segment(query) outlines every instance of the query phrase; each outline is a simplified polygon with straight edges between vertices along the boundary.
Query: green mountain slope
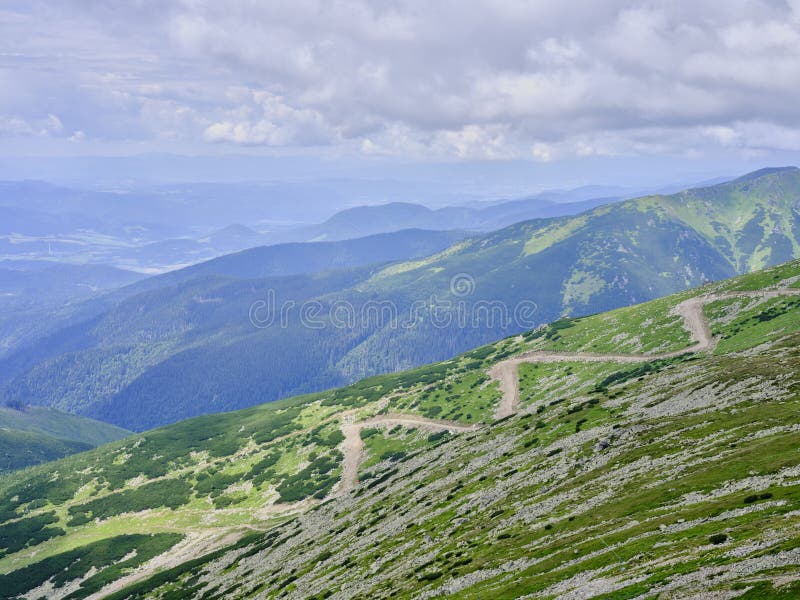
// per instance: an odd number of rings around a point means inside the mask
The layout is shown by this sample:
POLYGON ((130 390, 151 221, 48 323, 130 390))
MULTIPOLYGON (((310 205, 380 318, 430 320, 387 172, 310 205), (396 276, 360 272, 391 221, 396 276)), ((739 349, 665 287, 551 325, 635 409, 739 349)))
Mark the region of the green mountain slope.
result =
POLYGON ((22 410, 7 408, 0 408, 0 473, 11 471, 53 460, 126 437, 130 432, 109 424, 42 407, 26 407, 22 410))
MULTIPOLYGON (((706 238, 740 272, 754 270, 789 260, 800 252, 800 169, 786 168, 763 169, 728 183, 689 191, 659 199, 655 202, 663 205, 666 213, 675 216, 706 238)), ((648 205, 647 199, 641 204, 648 205)))
POLYGON ((372 374, 391 372, 445 359, 474 347, 568 315, 579 316, 640 302, 798 256, 800 169, 788 168, 755 173, 740 180, 672 195, 643 198, 601 207, 577 216, 523 222, 488 235, 467 239, 429 257, 373 268, 275 277, 268 260, 253 260, 240 272, 234 264, 257 255, 246 252, 135 285, 137 289, 152 288, 122 300, 86 322, 62 330, 0 363, 1 397, 10 400, 23 399, 141 430, 195 415, 250 406, 270 400, 342 385, 372 374), (298 308, 280 326, 254 327, 248 311, 263 301, 271 288, 277 302, 319 307, 319 326, 307 327, 298 308), (355 316, 355 327, 338 327, 334 308, 343 306, 355 316), (467 283, 464 290, 454 288, 455 283, 467 283), (521 319, 518 308, 528 309, 521 319))
POLYGON ((450 594, 466 598, 535 596, 589 598, 688 597, 703 591, 723 597, 761 598, 780 589, 789 598, 798 590, 800 485, 797 446, 800 411, 800 260, 628 308, 577 319, 566 319, 424 368, 367 379, 348 387, 174 424, 0 480, 0 589, 5 597, 86 597, 98 590, 122 598, 160 597, 419 598, 450 594))
POLYGON ((16 430, 0 429, 0 472, 8 472, 58 459, 69 455, 88 450, 95 447, 91 444, 70 440, 63 440, 52 436, 16 430))
POLYGON ((145 280, 126 289, 124 293, 128 296, 135 292, 179 284, 203 277, 219 276, 235 279, 251 279, 308 274, 335 269, 344 269, 417 258, 437 252, 467 237, 464 231, 438 231, 418 229, 406 229, 398 232, 376 234, 341 241, 310 243, 290 243, 255 247, 145 280))

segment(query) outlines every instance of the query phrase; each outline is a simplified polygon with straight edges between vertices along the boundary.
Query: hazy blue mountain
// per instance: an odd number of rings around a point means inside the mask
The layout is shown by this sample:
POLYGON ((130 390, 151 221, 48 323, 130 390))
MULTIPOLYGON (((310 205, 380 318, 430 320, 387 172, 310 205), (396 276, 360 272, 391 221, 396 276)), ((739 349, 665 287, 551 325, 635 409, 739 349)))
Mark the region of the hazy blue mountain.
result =
MULTIPOLYGON (((202 282, 198 289, 205 285, 212 289, 218 282, 242 280, 245 296, 250 297, 256 289, 260 295, 268 288, 264 278, 308 274, 329 269, 342 269, 426 256, 441 250, 464 237, 464 233, 452 232, 411 230, 379 235, 355 240, 302 244, 287 244, 255 248, 140 281, 82 304, 71 304, 65 307, 39 304, 33 306, 47 309, 47 319, 42 318, 41 310, 9 313, 6 319, 0 319, 0 335, 7 354, 12 348, 17 351, 0 366, 0 379, 6 380, 30 367, 45 356, 54 357, 61 353, 86 347, 100 340, 93 337, 87 338, 83 335, 100 316, 119 305, 125 306, 126 299, 150 290, 162 290, 168 295, 174 286, 195 280, 202 282)), ((291 286, 287 279, 269 283, 270 286, 291 286)), ((238 317, 248 323, 246 305, 238 317)), ((40 294, 35 297, 50 301, 51 295, 40 294)), ((309 284, 313 287, 319 278, 309 277, 309 284)), ((321 283, 317 290, 327 288, 321 283)), ((67 271, 79 267, 64 267, 67 271)))
POLYGON ((48 293, 61 300, 85 297, 97 292, 122 286, 144 278, 145 275, 105 265, 59 263, 54 261, 12 260, 0 260, 0 297, 12 297, 20 295, 48 293))
POLYGON ((144 280, 137 285, 123 291, 128 295, 135 291, 172 285, 201 277, 216 276, 229 278, 246 279, 307 274, 334 269, 343 269, 427 256, 439 251, 468 236, 464 231, 428 231, 416 229, 408 229, 394 232, 371 235, 365 237, 327 242, 287 243, 251 248, 144 280))
POLYGON ((436 209, 409 202, 380 202, 380 185, 363 183, 351 198, 343 194, 341 182, 319 182, 300 185, 272 183, 198 183, 105 191, 73 189, 36 181, 0 182, 0 257, 57 260, 62 262, 103 264, 149 273, 160 273, 252 247, 291 242, 343 240, 408 229, 489 231, 528 218, 574 214, 605 200, 576 203, 560 202, 589 192, 549 192, 543 196, 510 201, 473 203, 436 209), (375 197, 366 196, 369 203, 337 212, 337 207, 351 205, 374 187, 375 197))
POLYGON ((583 315, 634 303, 800 256, 800 169, 789 168, 757 174, 724 184, 663 196, 651 196, 605 206, 574 216, 526 221, 490 234, 469 238, 429 257, 385 266, 275 277, 276 271, 234 270, 244 254, 195 267, 172 279, 168 276, 135 285, 151 288, 114 304, 82 324, 74 324, 0 362, 6 384, 1 394, 9 401, 25 399, 98 418, 137 430, 197 414, 226 410, 345 383, 370 374, 387 372, 446 358, 467 349, 567 315, 583 315), (322 315, 322 327, 309 326, 295 310, 282 324, 259 329, 250 322, 251 307, 264 300, 267 290, 274 290, 277 302, 315 303, 322 315), (510 311, 523 302, 535 302, 536 311, 525 323, 492 321, 475 307, 498 301, 510 311), (402 317, 416 308, 414 327, 396 327, 368 309, 388 300, 402 317), (338 327, 328 312, 343 303, 358 315, 369 314, 354 327, 338 327), (447 324, 433 318, 446 301, 452 316, 463 310, 480 318, 464 327, 455 318, 447 324), (451 283, 465 277, 473 282, 464 297, 451 283))
POLYGON ((252 247, 263 245, 266 241, 264 235, 244 225, 238 224, 233 224, 223 228, 197 240, 201 243, 210 245, 219 248, 229 247, 239 249, 243 247, 252 247))
POLYGON ((403 202, 355 207, 340 212, 321 224, 278 233, 274 236, 278 239, 309 240, 337 240, 411 228, 439 230, 458 229, 480 231, 491 231, 524 220, 573 215, 597 206, 618 201, 617 197, 603 197, 575 202, 558 202, 550 198, 550 194, 528 198, 497 202, 473 203, 468 206, 456 206, 434 209, 418 204, 403 202))

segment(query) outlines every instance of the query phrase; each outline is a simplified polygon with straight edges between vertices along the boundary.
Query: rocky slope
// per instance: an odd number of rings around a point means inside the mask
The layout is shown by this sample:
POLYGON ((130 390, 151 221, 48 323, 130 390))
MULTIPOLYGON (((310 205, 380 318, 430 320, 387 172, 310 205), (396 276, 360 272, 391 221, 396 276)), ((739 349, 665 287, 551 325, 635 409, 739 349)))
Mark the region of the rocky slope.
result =
POLYGON ((639 305, 580 319, 566 319, 422 369, 368 379, 351 387, 176 424, 2 480, 0 540, 14 541, 0 560, 0 589, 6 597, 214 597, 366 598, 485 597, 600 598, 691 597, 701 593, 723 598, 791 597, 799 591, 800 463, 797 446, 800 424, 800 261, 639 305), (505 417, 493 416, 505 404, 505 417))

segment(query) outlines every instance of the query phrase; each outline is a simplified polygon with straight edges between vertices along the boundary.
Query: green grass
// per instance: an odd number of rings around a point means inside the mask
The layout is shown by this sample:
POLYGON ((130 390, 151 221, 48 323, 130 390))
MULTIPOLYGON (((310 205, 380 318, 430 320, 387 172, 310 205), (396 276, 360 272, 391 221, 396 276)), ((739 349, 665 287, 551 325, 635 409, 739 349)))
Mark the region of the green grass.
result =
POLYGON ((669 352, 691 346, 691 338, 684 328, 681 317, 670 313, 677 301, 690 297, 692 293, 685 293, 631 307, 614 310, 606 313, 575 319, 565 319, 526 335, 526 348, 539 350, 600 353, 630 354, 669 352))
POLYGON ((414 428, 406 428, 399 425, 389 429, 384 428, 376 429, 374 434, 370 435, 365 439, 365 458, 359 468, 360 476, 363 481, 365 474, 370 473, 373 467, 379 463, 386 461, 393 463, 416 451, 430 447, 434 442, 429 441, 429 434, 414 428))
POLYGON ((522 405, 542 405, 547 409, 550 402, 557 401, 562 398, 574 397, 583 394, 587 396, 593 391, 596 385, 606 377, 624 370, 625 366, 617 363, 610 363, 595 362, 591 363, 579 362, 561 362, 557 363, 524 363, 519 365, 520 385, 520 400, 522 405))
POLYGON ((726 354, 740 351, 773 341, 800 331, 800 294, 796 297, 784 297, 758 301, 736 299, 716 302, 706 306, 706 313, 712 326, 712 334, 721 338, 715 350, 715 354, 726 354), (725 318, 734 310, 735 318, 725 318), (741 309, 752 305, 755 307, 744 310, 741 309))
POLYGON ((112 425, 47 408, 26 406, 19 410, 0 406, 0 473, 12 471, 54 460, 89 449, 96 446, 128 436, 132 433, 112 425))
MULTIPOLYGON (((566 320, 528 336, 509 338, 441 363, 406 372, 370 378, 352 386, 236 412, 198 418, 142 434, 0 479, 0 537, 16 540, 0 560, 0 573, 16 582, 21 573, 53 573, 53 567, 85 553, 102 568, 87 588, 115 578, 131 567, 105 545, 121 536, 144 535, 137 542, 183 531, 264 529, 260 543, 287 553, 285 561, 266 567, 235 558, 249 546, 239 547, 204 566, 223 589, 276 591, 282 587, 303 595, 307 581, 324 582, 313 593, 346 588, 353 581, 369 582, 365 598, 390 594, 409 599, 468 573, 499 572, 456 594, 461 597, 502 597, 545 590, 552 585, 606 566, 612 575, 638 574, 642 580, 616 591, 619 598, 646 594, 678 573, 733 563, 727 550, 756 541, 762 532, 800 525, 792 512, 800 502, 800 487, 789 478, 780 485, 748 483, 748 478, 775 476, 799 465, 795 427, 800 425, 800 364, 797 307, 789 297, 750 306, 750 301, 724 301, 706 307, 716 334, 724 336, 715 354, 638 364, 568 362, 519 365, 523 414, 494 423, 491 418, 500 393, 485 373, 492 364, 530 347, 601 352, 664 351, 688 346, 689 339, 669 310, 693 292, 602 315, 566 320), (474 433, 432 434, 402 427, 362 429, 366 459, 360 466, 361 484, 349 497, 321 502, 341 477, 340 415, 347 410, 358 420, 384 412, 410 412, 434 418, 486 424, 474 433), (317 506, 312 515, 288 522, 273 506, 303 500, 317 506), (728 535, 723 544, 709 544, 710 535, 728 535), (758 346, 752 357, 727 355, 758 346), (512 576, 501 573, 513 561, 520 561, 512 576)), ((800 262, 778 272, 782 280, 800 273, 800 262)), ((179 594, 182 586, 159 580, 169 592, 179 594)), ((748 285, 747 277, 715 287, 748 285)), ((157 552, 160 542, 142 551, 157 552)))
POLYGON ((489 421, 501 394, 496 383, 490 382, 488 376, 481 371, 469 370, 464 367, 450 376, 427 385, 419 386, 391 403, 392 410, 412 412, 429 418, 451 420, 470 424, 489 421))
POLYGON ((100 590, 104 585, 118 578, 129 570, 164 552, 183 538, 178 534, 132 535, 119 536, 96 542, 75 550, 50 557, 35 564, 4 575, 0 575, 0 598, 16 598, 19 594, 37 587, 50 580, 55 588, 58 589, 73 581, 86 577, 92 570, 97 571, 82 581, 77 589, 65 597, 71 599, 80 599, 100 590))

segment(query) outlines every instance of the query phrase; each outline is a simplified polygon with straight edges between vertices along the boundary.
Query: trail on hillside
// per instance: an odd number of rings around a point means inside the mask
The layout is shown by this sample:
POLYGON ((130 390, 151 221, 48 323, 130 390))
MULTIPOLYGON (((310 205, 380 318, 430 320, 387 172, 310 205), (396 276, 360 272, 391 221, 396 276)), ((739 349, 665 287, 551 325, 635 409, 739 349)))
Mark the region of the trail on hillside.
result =
MULTIPOLYGON (((713 349, 717 341, 713 336, 703 308, 708 303, 721 300, 752 297, 766 299, 784 296, 800 295, 800 289, 782 289, 780 290, 730 292, 693 297, 678 304, 673 310, 682 317, 684 327, 689 333, 694 345, 673 352, 653 354, 613 354, 574 352, 530 351, 497 363, 488 371, 489 377, 499 383, 502 397, 495 414, 497 419, 515 414, 519 404, 519 364, 525 363, 570 362, 601 362, 640 363, 669 358, 713 349)), ((325 421, 341 419, 341 430, 345 438, 339 447, 343 455, 341 479, 329 497, 342 496, 358 485, 358 470, 364 458, 364 445, 360 432, 366 427, 393 427, 397 425, 433 432, 446 431, 461 433, 478 430, 479 425, 467 425, 451 421, 425 418, 415 414, 389 413, 356 421, 357 408, 329 416, 325 421)), ((90 597, 99 598, 165 569, 181 563, 197 554, 196 550, 210 551, 239 539, 243 533, 239 528, 222 527, 208 532, 193 532, 171 551, 149 561, 122 578, 106 586, 90 597)), ((275 514, 296 510, 308 500, 298 503, 271 506, 275 514)), ((304 430, 289 435, 303 434, 304 430)))
POLYGON ((464 432, 477 430, 477 425, 465 425, 450 421, 425 418, 417 415, 398 413, 390 413, 369 418, 355 423, 350 418, 343 420, 341 428, 345 438, 340 447, 343 454, 342 469, 342 476, 336 492, 337 496, 346 493, 355 487, 358 482, 358 470, 363 458, 364 445, 361 436, 361 429, 369 427, 393 427, 397 425, 435 432, 441 431, 464 432))
POLYGON ((345 439, 340 447, 343 455, 342 468, 342 476, 336 494, 344 494, 354 488, 358 481, 358 469, 362 459, 364 445, 360 435, 362 426, 355 423, 348 423, 342 425, 341 429, 345 439))
MULTIPOLYGON (((721 300, 752 297, 767 299, 783 296, 800 295, 800 289, 781 289, 783 290, 729 292, 699 296, 688 299, 675 306, 674 312, 682 317, 684 327, 689 333, 694 345, 675 351, 655 354, 632 354, 538 351, 530 351, 500 362, 491 367, 488 373, 491 378, 499 383, 502 397, 495 412, 495 418, 503 418, 516 413, 519 403, 519 364, 524 363, 572 362, 615 362, 623 364, 638 363, 669 359, 688 354, 711 350, 716 344, 703 308, 708 303, 721 300)), ((334 494, 341 495, 354 488, 358 482, 358 470, 363 458, 364 445, 360 435, 363 427, 389 427, 399 425, 433 431, 463 432, 477 430, 477 425, 468 426, 455 422, 425 418, 418 415, 395 413, 376 416, 362 421, 354 422, 352 412, 343 418, 341 429, 345 437, 340 447, 343 454, 342 478, 334 494)))
POLYGON ((531 351, 495 364, 488 372, 489 377, 498 382, 502 397, 495 413, 495 418, 503 418, 516 413, 519 403, 519 363, 572 362, 600 362, 639 363, 672 358, 713 349, 717 341, 713 336, 703 308, 706 304, 716 301, 731 299, 752 297, 766 299, 784 296, 800 295, 800 289, 782 289, 780 290, 741 291, 711 294, 690 298, 676 305, 674 312, 682 317, 684 327, 689 333, 695 344, 680 350, 665 353, 649 354, 613 354, 574 352, 531 351))

